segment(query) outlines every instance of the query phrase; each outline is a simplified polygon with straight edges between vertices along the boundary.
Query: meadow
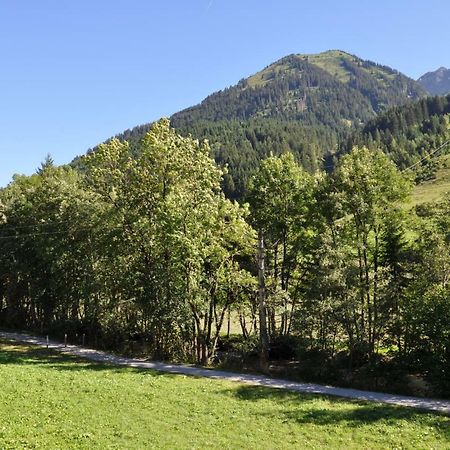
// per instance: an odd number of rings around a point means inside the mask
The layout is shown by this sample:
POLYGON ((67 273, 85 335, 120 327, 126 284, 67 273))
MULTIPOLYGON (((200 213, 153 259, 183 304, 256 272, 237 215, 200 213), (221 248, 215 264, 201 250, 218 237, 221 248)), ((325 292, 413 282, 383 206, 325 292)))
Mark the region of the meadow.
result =
POLYGON ((412 194, 412 199, 411 206, 414 206, 425 203, 439 201, 450 191, 450 155, 446 155, 440 159, 442 163, 441 167, 437 171, 434 178, 417 185, 415 187, 412 194))
POLYGON ((67 449, 118 449, 135 448, 202 449, 206 448, 255 449, 313 448, 348 449, 364 448, 377 449, 442 449, 450 447, 450 419, 444 416, 411 409, 294 393, 221 381, 166 374, 105 365, 60 355, 45 349, 3 341, 0 344, 0 449, 62 448, 67 449))

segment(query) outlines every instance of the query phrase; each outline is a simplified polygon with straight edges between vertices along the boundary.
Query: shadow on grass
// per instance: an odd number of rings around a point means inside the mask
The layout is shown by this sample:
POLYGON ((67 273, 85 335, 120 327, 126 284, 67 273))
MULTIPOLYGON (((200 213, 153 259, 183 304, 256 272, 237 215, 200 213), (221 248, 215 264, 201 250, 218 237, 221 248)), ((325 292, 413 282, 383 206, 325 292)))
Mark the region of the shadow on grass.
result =
MULTIPOLYGON (((432 428, 446 440, 450 442, 450 419, 446 416, 436 413, 431 413, 409 408, 356 401, 329 396, 298 393, 260 386, 236 385, 236 388, 227 389, 222 392, 245 402, 255 402, 269 400, 279 407, 269 413, 265 407, 260 408, 259 416, 277 419, 281 416, 283 420, 299 424, 312 424, 325 427, 332 425, 340 425, 350 428, 364 427, 377 423, 393 426, 401 427, 400 422, 418 423, 422 426, 432 428), (324 406, 323 398, 329 403, 324 406)), ((0 340, 0 365, 6 364, 17 365, 38 365, 53 370, 74 372, 99 371, 108 371, 114 373, 134 373, 154 377, 158 376, 171 377, 177 377, 177 375, 152 370, 135 368, 91 361, 74 356, 63 354, 46 349, 25 344, 12 343, 0 340)))
POLYGON ((60 371, 80 372, 89 370, 92 371, 107 371, 115 373, 133 372, 139 374, 143 374, 155 376, 174 376, 176 375, 146 369, 142 369, 119 365, 111 363, 91 361, 80 357, 60 353, 53 350, 16 342, 11 342, 0 340, 0 365, 8 364, 15 365, 38 365, 60 371))
MULTIPOLYGON (((313 424, 319 426, 325 426, 341 424, 351 428, 355 428, 378 423, 397 427, 401 421, 405 421, 431 427, 445 439, 450 441, 450 418, 444 414, 427 412, 411 408, 366 402, 329 396, 297 393, 257 386, 240 386, 239 388, 226 391, 239 399, 245 401, 252 401, 271 400, 284 407, 281 414, 285 420, 301 424, 313 424), (326 399, 329 403, 325 409, 319 400, 326 399)), ((261 412, 265 416, 271 413, 261 412)), ((273 414, 279 415, 279 411, 273 414)))

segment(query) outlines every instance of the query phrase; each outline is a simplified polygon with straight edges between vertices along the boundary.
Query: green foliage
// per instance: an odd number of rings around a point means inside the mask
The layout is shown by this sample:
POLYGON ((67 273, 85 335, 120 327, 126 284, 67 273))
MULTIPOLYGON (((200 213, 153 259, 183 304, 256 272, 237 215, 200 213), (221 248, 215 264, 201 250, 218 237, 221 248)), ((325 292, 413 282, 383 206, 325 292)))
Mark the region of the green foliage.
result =
POLYGON ((306 262, 309 256, 310 243, 313 232, 311 220, 311 210, 314 206, 313 198, 314 184, 314 179, 297 164, 292 154, 287 153, 277 157, 271 156, 262 162, 259 168, 250 181, 248 198, 251 206, 251 219, 252 223, 264 237, 266 253, 266 282, 268 291, 269 319, 269 332, 273 338, 276 334, 289 334, 291 326, 298 288, 306 262), (278 325, 276 315, 280 315, 280 321, 278 325))
POLYGON ((84 189, 82 177, 72 169, 59 168, 48 165, 37 174, 30 177, 19 177, 7 188, 2 193, 6 221, 1 225, 0 234, 2 283, 1 292, 6 305, 2 303, 2 320, 10 326, 44 327, 54 320, 69 320, 72 316, 72 305, 77 304, 81 298, 85 298, 85 307, 83 311, 83 319, 90 320, 96 308, 91 297, 96 280, 92 275, 95 271, 92 259, 92 239, 91 230, 95 230, 101 220, 102 206, 95 194, 84 189))
POLYGON ((423 182, 415 186, 412 198, 413 204, 418 205, 425 203, 438 201, 444 197, 446 193, 450 192, 450 155, 445 155, 436 158, 435 162, 437 166, 437 170, 433 175, 432 179, 423 182))
POLYGON ((342 120, 358 123, 372 117, 374 111, 379 111, 386 107, 406 102, 410 98, 417 99, 425 94, 421 87, 414 81, 392 70, 341 52, 328 52, 318 55, 290 55, 272 64, 259 73, 247 79, 240 81, 237 85, 209 96, 200 104, 173 115, 173 123, 177 126, 202 120, 212 121, 225 120, 246 120, 257 117, 271 117, 300 120, 306 124, 324 124, 334 127, 342 126, 342 120), (332 60, 335 67, 339 67, 339 73, 329 69, 332 60), (321 63, 326 59, 327 63, 321 63))
MULTIPOLYGON (((352 152, 342 158, 334 176, 334 181, 344 216, 343 220, 350 219, 344 228, 346 237, 352 245, 348 259, 351 278, 346 281, 353 287, 354 303, 351 313, 355 327, 351 332, 348 328, 350 341, 357 340, 350 345, 367 346, 369 356, 373 356, 384 328, 389 321, 393 306, 389 284, 390 280, 389 273, 383 270, 381 257, 383 244, 383 240, 392 237, 391 230, 392 225, 401 221, 401 203, 406 200, 411 189, 410 183, 398 170, 386 155, 378 151, 371 151, 365 148, 355 148, 352 152)), ((392 240, 390 249, 395 244, 392 240)))
POLYGON ((114 140, 102 145, 83 161, 86 171, 84 176, 71 169, 57 168, 47 165, 38 174, 18 179, 2 193, 8 223, 0 228, 2 251, 2 312, 9 325, 34 327, 44 329, 64 329, 80 333, 85 330, 111 345, 135 335, 145 335, 155 357, 194 358, 206 364, 213 355, 226 310, 239 301, 240 289, 247 289, 250 275, 240 267, 239 261, 251 252, 253 231, 245 221, 246 209, 226 199, 220 190, 221 172, 210 158, 208 145, 176 134, 169 126, 168 119, 155 124, 143 140, 141 151, 137 159, 131 154, 127 143, 114 140))
MULTIPOLYGON (((406 178, 400 174, 393 163, 383 153, 362 148, 356 148, 341 159, 338 167, 330 179, 325 179, 318 191, 320 214, 324 220, 320 228, 313 259, 314 265, 306 285, 306 307, 309 320, 299 319, 298 325, 304 332, 319 327, 319 343, 324 350, 334 346, 336 334, 340 328, 347 336, 349 349, 353 356, 372 359, 389 323, 393 317, 395 306, 395 295, 392 291, 388 260, 382 257, 385 240, 391 239, 391 226, 402 221, 400 205, 408 195, 410 184, 406 178)), ((391 241, 390 251, 394 249, 395 242, 391 241)))
MULTIPOLYGON (((249 203, 241 205, 226 198, 220 185, 235 182, 212 160, 210 143, 179 135, 165 119, 155 123, 136 149, 129 143, 113 139, 82 159, 83 171, 55 166, 48 161, 31 177, 18 177, 0 193, 0 324, 62 334, 85 334, 90 342, 117 349, 139 343, 151 357, 193 361, 206 364, 217 360, 217 346, 225 321, 232 316, 240 326, 244 341, 254 343, 264 321, 257 322, 258 313, 268 318, 268 333, 274 346, 289 347, 291 340, 305 346, 297 354, 319 355, 311 373, 323 375, 329 366, 347 385, 356 371, 365 379, 382 372, 387 365, 404 374, 417 370, 434 389, 434 395, 448 394, 448 308, 450 208, 447 196, 439 203, 405 208, 412 186, 411 175, 400 171, 385 151, 370 147, 356 147, 342 155, 334 172, 310 174, 301 165, 297 154, 286 151, 279 140, 270 144, 277 151, 267 156, 252 175, 246 196, 249 203), (265 263, 263 302, 257 302, 255 227, 259 237, 258 264, 265 263)), ((252 119, 252 129, 232 121, 230 128, 245 135, 263 155, 263 148, 257 145, 278 133, 269 120, 252 119)), ((432 99, 397 110, 400 118, 408 111, 440 109, 444 125, 448 123, 445 100, 432 99)), ((208 130, 219 135, 228 129, 216 121, 208 130)), ((443 139, 435 134, 420 134, 420 139, 443 139)), ((295 125, 277 136, 286 138, 295 125)))
POLYGON ((313 173, 321 167, 322 161, 326 154, 331 153, 337 148, 340 137, 346 135, 347 130, 337 131, 323 125, 307 126, 301 122, 264 118, 244 121, 201 121, 177 128, 181 133, 186 134, 190 133, 197 138, 206 139, 210 142, 213 156, 219 166, 226 166, 228 170, 224 178, 223 188, 228 197, 242 199, 247 194, 247 185, 250 177, 257 169, 261 160, 265 159, 271 154, 278 155, 288 152, 292 153, 303 168, 313 173))
POLYGON ((240 269, 235 256, 245 254, 251 244, 252 232, 244 220, 245 210, 236 204, 226 200, 220 192, 221 173, 209 156, 208 144, 181 137, 169 128, 168 121, 161 121, 154 125, 143 141, 140 154, 135 158, 130 153, 127 144, 114 140, 102 146, 89 157, 88 166, 92 167, 90 174, 94 189, 99 189, 105 200, 110 202, 114 215, 123 223, 127 244, 122 250, 131 273, 141 273, 141 279, 135 284, 139 291, 139 303, 143 304, 150 330, 163 355, 171 353, 167 348, 180 338, 183 343, 191 333, 198 360, 206 363, 213 354, 226 309, 235 301, 240 269))
MULTIPOLYGON (((324 166, 329 168, 332 156, 357 127, 371 119, 378 113, 392 106, 404 104, 424 96, 425 92, 416 82, 388 67, 379 65, 338 50, 334 50, 314 55, 290 55, 270 65, 253 76, 242 80, 236 85, 208 96, 200 104, 174 114, 171 119, 172 125, 183 135, 191 134, 199 140, 207 139, 211 146, 211 155, 221 167, 228 166, 228 171, 223 180, 224 191, 229 198, 242 199, 246 194, 247 183, 262 159, 285 152, 291 152, 306 170, 313 172, 324 166)), ((116 137, 129 141, 131 150, 135 154, 139 154, 141 138, 150 130, 151 124, 145 124, 126 131, 116 137)))
MULTIPOLYGON (((347 143, 346 149, 350 150, 355 144, 363 144, 372 149, 382 149, 396 164, 399 168, 404 169, 415 164, 416 181, 421 181, 432 178, 438 167, 434 162, 436 158, 430 153, 450 139, 450 96, 426 98, 400 107, 395 107, 371 120, 364 126, 360 133, 356 133, 347 143)), ((437 156, 448 153, 448 147, 445 147, 437 156)))
POLYGON ((172 118, 172 124, 183 133, 191 133, 198 139, 208 138, 212 145, 216 161, 221 165, 227 164, 230 169, 231 180, 224 186, 227 194, 238 198, 245 194, 245 185, 259 162, 271 153, 278 154, 284 151, 292 152, 304 168, 312 172, 321 167, 324 158, 335 153, 339 142, 345 139, 353 126, 358 126, 374 117, 375 113, 394 105, 402 104, 421 97, 426 93, 413 81, 389 68, 365 61, 344 52, 332 51, 317 55, 290 55, 276 62, 250 78, 240 81, 237 85, 209 96, 200 104, 175 114, 172 118))

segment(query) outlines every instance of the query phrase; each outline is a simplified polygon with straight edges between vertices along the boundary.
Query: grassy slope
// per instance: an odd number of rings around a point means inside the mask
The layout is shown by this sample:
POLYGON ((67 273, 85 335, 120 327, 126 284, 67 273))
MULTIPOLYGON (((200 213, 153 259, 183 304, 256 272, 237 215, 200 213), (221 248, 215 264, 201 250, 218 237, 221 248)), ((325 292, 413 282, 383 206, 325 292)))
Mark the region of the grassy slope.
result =
MULTIPOLYGON (((345 52, 338 50, 332 50, 321 53, 306 55, 301 54, 295 55, 300 59, 307 59, 308 62, 326 71, 331 75, 336 77, 340 82, 347 83, 350 79, 350 74, 342 65, 342 60, 346 60, 350 62, 357 62, 359 59, 345 52)), ((287 65, 276 62, 247 79, 249 86, 254 87, 262 86, 270 80, 273 73, 289 70, 287 65)), ((386 83, 394 78, 393 74, 389 73, 377 66, 367 68, 360 68, 371 75, 379 81, 386 83)))
MULTIPOLYGON (((359 58, 356 57, 340 50, 332 50, 308 56, 308 61, 323 69, 332 75, 336 76, 341 81, 345 83, 350 80, 350 73, 342 67, 341 62, 342 60, 346 60, 349 62, 358 63, 359 58)), ((364 71, 382 83, 386 83, 394 79, 395 75, 376 65, 373 65, 369 67, 359 67, 364 71)), ((304 55, 299 55, 297 56, 301 57, 304 55)))
POLYGON ((254 75, 250 76, 247 80, 248 86, 254 88, 262 86, 268 83, 272 77, 272 74, 277 74, 280 72, 285 72, 291 70, 288 65, 277 62, 277 63, 272 64, 267 67, 254 75))
POLYGON ((416 186, 414 189, 412 197, 412 205, 422 204, 423 203, 436 201, 442 198, 446 193, 450 192, 450 154, 443 159, 443 167, 438 170, 436 174, 436 178, 416 186))
MULTIPOLYGON (((341 60, 344 59, 350 60, 352 59, 350 55, 344 52, 337 50, 333 51, 333 50, 318 54, 314 54, 307 56, 309 62, 319 67, 327 72, 332 75, 337 77, 341 82, 347 83, 350 78, 349 73, 343 68, 341 64, 341 60)), ((297 55, 301 58, 307 55, 297 55)))
POLYGON ((54 354, 43 349, 0 343, 0 448, 178 448, 234 448, 257 449, 294 448, 436 448, 450 448, 450 418, 408 409, 353 402, 330 398, 297 394, 227 382, 176 376, 96 364, 54 354))

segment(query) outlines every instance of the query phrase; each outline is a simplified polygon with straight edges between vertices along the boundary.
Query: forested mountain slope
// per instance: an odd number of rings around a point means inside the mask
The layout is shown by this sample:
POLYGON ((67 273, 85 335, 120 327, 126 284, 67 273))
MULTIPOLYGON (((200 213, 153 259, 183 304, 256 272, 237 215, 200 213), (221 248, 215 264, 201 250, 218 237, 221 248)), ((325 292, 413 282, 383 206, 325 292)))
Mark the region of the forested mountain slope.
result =
POLYGON ((424 90, 413 80, 387 67, 378 65, 341 51, 336 50, 314 55, 291 55, 277 61, 251 77, 241 80, 237 85, 213 94, 205 99, 202 103, 175 114, 172 118, 173 126, 181 127, 203 120, 213 121, 226 120, 246 120, 254 118, 272 118, 298 120, 307 125, 323 124, 334 128, 366 121, 383 108, 404 103, 409 99, 416 99, 425 94, 424 90))
POLYGON ((358 132, 351 137, 346 144, 346 152, 356 145, 365 145, 371 148, 380 148, 392 158, 399 168, 404 169, 413 165, 416 172, 418 181, 428 179, 433 176, 437 169, 438 157, 448 152, 448 147, 442 148, 436 155, 434 151, 450 139, 450 95, 443 97, 428 97, 413 103, 393 108, 371 120, 358 132))
MULTIPOLYGON (((339 142, 345 139, 355 126, 359 126, 390 106, 403 104, 427 95, 417 82, 388 67, 379 65, 338 50, 333 50, 314 55, 290 55, 270 65, 254 75, 240 81, 237 85, 211 95, 201 103, 173 115, 170 123, 182 134, 192 134, 196 139, 209 139, 215 160, 221 165, 228 165, 229 172, 224 181, 224 189, 230 197, 239 197, 243 195, 248 178, 260 161, 272 152, 276 154, 291 150, 306 169, 311 171, 323 166, 323 160, 337 151, 339 142)), ((117 136, 129 141, 134 150, 138 152, 138 142, 149 129, 150 125, 142 125, 117 136)))

